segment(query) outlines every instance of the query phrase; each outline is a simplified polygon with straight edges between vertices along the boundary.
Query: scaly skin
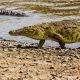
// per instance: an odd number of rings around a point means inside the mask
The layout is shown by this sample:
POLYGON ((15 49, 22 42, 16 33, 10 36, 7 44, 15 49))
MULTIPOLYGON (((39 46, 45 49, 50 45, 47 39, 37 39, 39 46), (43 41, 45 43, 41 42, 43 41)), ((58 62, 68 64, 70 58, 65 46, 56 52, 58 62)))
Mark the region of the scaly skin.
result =
POLYGON ((76 21, 63 21, 61 22, 49 23, 45 23, 38 25, 33 26, 25 27, 24 28, 13 31, 10 31, 9 33, 10 35, 19 36, 24 36, 32 38, 38 40, 40 40, 38 47, 41 48, 43 45, 46 39, 49 39, 59 42, 59 43, 61 47, 61 48, 65 48, 65 43, 67 43, 80 42, 80 31, 79 26, 80 24, 76 21))

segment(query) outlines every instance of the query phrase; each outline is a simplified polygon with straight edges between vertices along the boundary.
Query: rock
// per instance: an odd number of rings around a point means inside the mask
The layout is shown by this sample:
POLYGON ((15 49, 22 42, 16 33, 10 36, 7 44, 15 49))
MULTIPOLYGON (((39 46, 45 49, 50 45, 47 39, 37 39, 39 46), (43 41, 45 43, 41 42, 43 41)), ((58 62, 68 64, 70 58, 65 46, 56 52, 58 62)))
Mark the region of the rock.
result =
POLYGON ((20 45, 15 46, 18 48, 21 48, 23 46, 19 44, 20 45))
POLYGON ((49 69, 54 69, 54 67, 50 67, 49 69))

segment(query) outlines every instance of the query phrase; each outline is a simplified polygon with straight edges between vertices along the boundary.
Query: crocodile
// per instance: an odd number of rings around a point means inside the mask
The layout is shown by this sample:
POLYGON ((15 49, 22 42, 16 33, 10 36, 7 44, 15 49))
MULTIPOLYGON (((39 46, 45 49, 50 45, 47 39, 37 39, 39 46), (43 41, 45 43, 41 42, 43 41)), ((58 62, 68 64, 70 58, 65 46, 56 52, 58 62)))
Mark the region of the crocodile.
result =
POLYGON ((24 12, 20 12, 11 10, 0 9, 0 15, 7 15, 16 16, 20 17, 27 16, 24 12))
POLYGON ((21 29, 10 31, 9 34, 13 36, 24 36, 32 38, 37 40, 41 40, 39 42, 38 48, 41 48, 43 45, 46 39, 50 39, 54 41, 57 41, 60 45, 61 48, 65 48, 65 43, 69 43, 80 42, 80 26, 79 28, 80 24, 79 22, 75 20, 70 20, 72 21, 68 20, 65 20, 63 21, 56 22, 44 23, 32 26, 25 27, 21 29))

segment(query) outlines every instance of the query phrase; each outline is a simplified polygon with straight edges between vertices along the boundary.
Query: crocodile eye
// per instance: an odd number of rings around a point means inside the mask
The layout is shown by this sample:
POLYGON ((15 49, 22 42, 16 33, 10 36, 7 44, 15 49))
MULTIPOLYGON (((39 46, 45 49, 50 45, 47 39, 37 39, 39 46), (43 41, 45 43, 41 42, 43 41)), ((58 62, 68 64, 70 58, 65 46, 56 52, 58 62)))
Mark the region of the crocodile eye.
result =
POLYGON ((34 32, 35 35, 39 33, 38 32, 34 32))

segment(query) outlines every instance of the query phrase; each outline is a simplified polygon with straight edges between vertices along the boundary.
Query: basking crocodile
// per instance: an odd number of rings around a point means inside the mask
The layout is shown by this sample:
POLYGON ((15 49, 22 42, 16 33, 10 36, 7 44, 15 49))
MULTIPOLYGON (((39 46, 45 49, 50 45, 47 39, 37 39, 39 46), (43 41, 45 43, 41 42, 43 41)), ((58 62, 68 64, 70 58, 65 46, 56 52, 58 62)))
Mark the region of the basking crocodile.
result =
POLYGON ((20 17, 24 16, 27 16, 25 13, 16 11, 10 10, 0 9, 0 15, 7 15, 16 16, 20 16, 18 17, 22 16, 20 17))
POLYGON ((9 34, 12 35, 17 36, 21 35, 19 36, 24 36, 32 38, 38 40, 40 40, 38 47, 41 48, 43 45, 46 39, 49 39, 59 42, 61 48, 65 48, 65 43, 67 43, 80 42, 80 27, 79 29, 80 23, 78 22, 73 20, 71 21, 66 20, 64 21, 57 22, 45 23, 41 24, 27 27, 24 27, 24 28, 13 31, 10 31, 9 34))

